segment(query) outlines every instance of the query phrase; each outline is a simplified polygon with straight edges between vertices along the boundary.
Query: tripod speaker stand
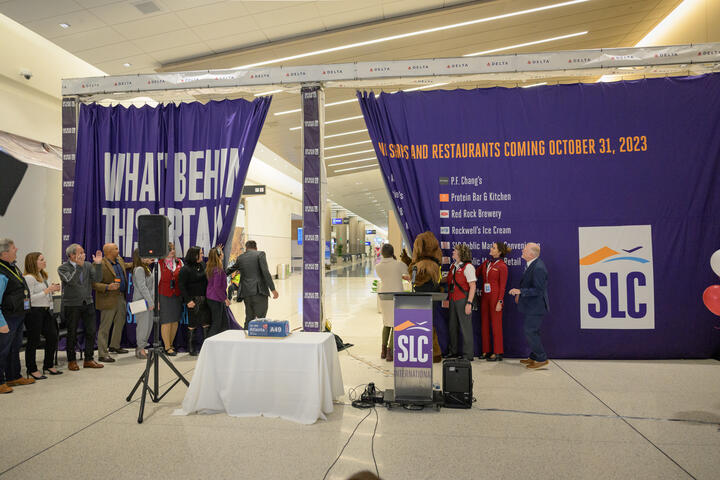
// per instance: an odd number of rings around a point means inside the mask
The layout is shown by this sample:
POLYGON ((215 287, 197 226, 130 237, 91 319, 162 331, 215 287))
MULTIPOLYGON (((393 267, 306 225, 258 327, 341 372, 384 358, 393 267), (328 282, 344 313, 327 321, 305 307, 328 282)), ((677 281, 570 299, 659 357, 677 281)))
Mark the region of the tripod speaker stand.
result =
POLYGON ((143 422, 145 404, 147 395, 155 403, 159 402, 176 385, 181 381, 188 387, 189 383, 168 358, 161 344, 159 336, 159 328, 158 281, 159 259, 167 255, 168 242, 167 238, 169 221, 166 216, 156 215, 144 215, 138 217, 138 243, 141 257, 150 257, 158 259, 153 275, 154 283, 153 336, 152 348, 148 349, 147 358, 145 369, 125 400, 129 402, 141 384, 143 385, 138 418, 138 424, 143 422), (159 381, 159 366, 161 358, 178 378, 161 395, 159 381), (151 370, 153 374, 153 382, 150 386, 151 370))

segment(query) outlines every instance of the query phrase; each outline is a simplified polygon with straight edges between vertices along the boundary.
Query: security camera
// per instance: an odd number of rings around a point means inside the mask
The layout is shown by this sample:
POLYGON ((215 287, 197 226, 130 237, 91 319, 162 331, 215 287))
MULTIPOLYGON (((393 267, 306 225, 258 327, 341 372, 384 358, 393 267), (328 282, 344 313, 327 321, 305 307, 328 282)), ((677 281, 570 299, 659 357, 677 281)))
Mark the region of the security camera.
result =
POLYGON ((27 70, 22 70, 20 73, 26 80, 30 80, 31 79, 33 75, 31 71, 27 70))

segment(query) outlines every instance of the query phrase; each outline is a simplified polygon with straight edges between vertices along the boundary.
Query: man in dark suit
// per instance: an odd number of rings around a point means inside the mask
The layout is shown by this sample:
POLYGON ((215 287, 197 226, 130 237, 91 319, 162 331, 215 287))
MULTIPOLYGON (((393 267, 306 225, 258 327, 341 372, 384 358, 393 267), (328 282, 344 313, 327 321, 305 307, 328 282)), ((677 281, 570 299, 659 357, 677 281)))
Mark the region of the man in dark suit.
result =
POLYGON ((268 268, 265 252, 258 251, 256 241, 248 240, 245 245, 246 251, 237 258, 235 263, 225 272, 229 275, 236 271, 240 272, 241 276, 240 285, 240 294, 245 304, 245 319, 244 328, 247 329, 250 321, 256 318, 265 318, 268 310, 268 297, 272 292, 273 299, 277 299, 279 295, 275 288, 273 280, 268 268))
POLYGON ((548 272, 544 263, 540 258, 540 246, 535 243, 528 243, 522 251, 522 258, 528 263, 520 283, 520 288, 511 289, 507 294, 515 296, 519 311, 525 314, 524 330, 531 352, 529 358, 520 362, 530 369, 536 369, 548 366, 547 355, 543 347, 540 336, 540 332, 543 319, 549 310, 547 287, 548 272))

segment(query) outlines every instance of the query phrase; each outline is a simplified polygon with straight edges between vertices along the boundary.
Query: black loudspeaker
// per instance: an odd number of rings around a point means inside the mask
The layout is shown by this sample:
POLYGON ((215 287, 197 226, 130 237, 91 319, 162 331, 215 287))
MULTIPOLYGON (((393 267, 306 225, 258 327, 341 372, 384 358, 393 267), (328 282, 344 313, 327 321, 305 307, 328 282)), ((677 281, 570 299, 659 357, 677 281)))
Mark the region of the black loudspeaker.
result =
POLYGON ((468 409, 472 407, 473 400, 472 389, 473 384, 471 362, 465 359, 448 359, 443 362, 443 381, 444 403, 444 408, 461 408, 468 409))
POLYGON ((18 188, 29 166, 0 150, 0 171, 2 171, 2 175, 0 175, 0 216, 4 216, 9 206, 10 202, 18 188))
POLYGON ((138 218, 138 246, 140 257, 163 258, 169 253, 169 219, 163 215, 140 215, 138 218))

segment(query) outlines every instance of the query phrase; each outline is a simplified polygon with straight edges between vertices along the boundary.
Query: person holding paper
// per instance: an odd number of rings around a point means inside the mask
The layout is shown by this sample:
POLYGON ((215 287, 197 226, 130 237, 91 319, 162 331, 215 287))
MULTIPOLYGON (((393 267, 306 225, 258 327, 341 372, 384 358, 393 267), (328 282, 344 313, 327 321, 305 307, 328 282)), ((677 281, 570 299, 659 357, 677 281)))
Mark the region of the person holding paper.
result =
POLYGON ((494 242, 489 251, 490 258, 484 261, 476 270, 476 277, 482 280, 481 319, 482 354, 479 358, 484 358, 488 361, 501 361, 504 353, 502 324, 503 302, 508 275, 508 269, 504 259, 511 250, 504 242, 494 242), (490 338, 491 326, 493 339, 492 355, 490 338))
POLYGON ((140 359, 148 358, 145 348, 152 329, 152 311, 154 308, 154 279, 149 268, 153 261, 153 258, 141 258, 139 250, 136 248, 133 253, 133 279, 134 285, 132 301, 134 303, 138 301, 144 301, 146 306, 144 311, 135 312, 136 328, 136 345, 135 356, 140 359))
POLYGON ((27 342, 25 352, 25 360, 27 375, 37 380, 46 379, 44 372, 48 371, 51 375, 57 375, 63 373, 54 367, 54 360, 58 342, 58 326, 52 315, 52 294, 60 290, 60 283, 48 283, 48 275, 45 269, 47 265, 44 255, 39 252, 32 252, 26 255, 24 277, 30 291, 31 303, 31 308, 25 318, 25 324, 27 335, 27 342), (45 351, 43 364, 43 373, 38 370, 36 360, 36 350, 40 343, 41 332, 45 339, 45 351))

